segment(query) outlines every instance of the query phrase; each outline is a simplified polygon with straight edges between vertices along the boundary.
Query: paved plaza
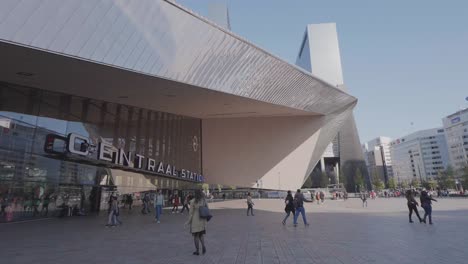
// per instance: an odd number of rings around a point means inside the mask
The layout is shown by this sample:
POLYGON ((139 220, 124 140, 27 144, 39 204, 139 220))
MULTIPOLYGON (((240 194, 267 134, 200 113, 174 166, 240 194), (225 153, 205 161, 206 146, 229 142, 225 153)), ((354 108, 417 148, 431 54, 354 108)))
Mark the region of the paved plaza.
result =
POLYGON ((22 223, 0 224, 0 255, 3 263, 81 263, 140 263, 144 264, 155 263, 224 263, 228 264, 253 263, 435 263, 468 263, 468 251, 466 246, 468 199, 442 199, 434 205, 434 226, 408 222, 405 200, 400 198, 370 200, 367 208, 362 208, 360 200, 351 198, 347 201, 327 201, 322 205, 306 203, 307 216, 311 226, 305 227, 302 222, 295 228, 290 217, 286 226, 281 225, 284 205, 281 200, 255 200, 255 216, 246 217, 245 200, 226 201, 210 204, 214 218, 209 223, 206 236, 207 254, 203 256, 192 256, 194 250, 191 235, 182 227, 187 215, 164 212, 161 224, 156 224, 151 216, 141 215, 137 209, 130 213, 122 209, 121 218, 124 222, 122 227, 104 228, 105 216, 72 217, 60 219, 56 218, 22 223))

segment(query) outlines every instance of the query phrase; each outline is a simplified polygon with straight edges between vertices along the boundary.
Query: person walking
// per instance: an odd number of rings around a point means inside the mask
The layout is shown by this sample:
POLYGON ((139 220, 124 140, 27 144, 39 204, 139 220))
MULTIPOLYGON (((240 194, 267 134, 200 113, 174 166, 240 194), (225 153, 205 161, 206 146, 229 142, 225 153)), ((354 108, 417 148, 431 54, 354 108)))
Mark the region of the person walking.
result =
POLYGON ((413 223, 412 219, 412 215, 413 211, 414 211, 418 218, 421 224, 423 222, 418 212, 417 208, 418 204, 414 197, 414 192, 411 190, 407 190, 405 196, 407 200, 407 204, 409 212, 409 222, 412 223, 413 223))
POLYGON ((189 207, 188 208, 189 204, 189 203, 192 198, 191 199, 191 195, 190 193, 185 196, 185 197, 182 201, 183 208, 181 209, 180 213, 183 213, 186 208, 188 212, 190 212, 189 207))
POLYGON ((433 224, 432 219, 432 201, 438 202, 437 201, 437 200, 433 198, 424 190, 424 192, 423 190, 420 197, 421 207, 423 208, 425 212, 422 222, 425 223, 426 223, 426 218, 428 215, 429 219, 429 224, 431 225, 433 224))
POLYGON ((206 254, 206 248, 204 238, 205 233, 206 235, 206 226, 207 220, 204 218, 200 218, 199 208, 202 206, 207 206, 205 198, 201 190, 196 190, 193 198, 190 202, 190 206, 189 215, 188 219, 184 226, 190 226, 190 232, 193 236, 194 240, 194 243, 196 250, 192 255, 200 255, 199 247, 200 242, 202 246, 202 254, 206 254))
POLYGON ((111 199, 110 208, 108 218, 108 222, 106 226, 109 227, 113 227, 117 225, 117 222, 120 224, 118 225, 122 225, 122 223, 118 217, 119 215, 119 210, 117 198, 116 196, 112 196, 111 199))
POLYGON ((302 216, 303 221, 305 225, 305 226, 309 226, 309 225, 306 218, 304 206, 304 201, 306 201, 303 194, 301 193, 300 189, 297 189, 297 191, 294 197, 295 208, 294 219, 294 225, 296 228, 297 224, 297 219, 300 213, 302 216))
POLYGON ((247 216, 249 216, 249 211, 250 211, 252 216, 254 216, 253 210, 253 206, 254 204, 252 200, 252 198, 250 192, 247 195, 247 201, 246 201, 248 206, 247 211, 247 216))
POLYGON ((126 204, 128 205, 129 212, 130 211, 132 210, 133 200, 133 195, 131 194, 127 194, 126 200, 126 204))
POLYGON ((365 193, 361 193, 362 207, 367 207, 367 195, 365 193))
POLYGON ((295 213, 294 202, 294 198, 293 198, 290 190, 288 190, 287 195, 285 199, 285 205, 286 203, 285 210, 286 214, 287 214, 283 220, 282 223, 284 226, 286 223, 286 221, 292 212, 293 216, 293 220, 294 218, 295 213))
POLYGON ((320 198, 322 205, 324 202, 325 195, 323 191, 320 191, 320 198))
POLYGON ((146 214, 150 213, 149 206, 149 194, 147 193, 145 193, 143 197, 142 202, 143 207, 142 210, 142 214, 146 214))
POLYGON ((178 213, 178 208, 180 201, 179 196, 176 194, 175 193, 173 200, 173 204, 172 213, 178 213))
POLYGON ((50 201, 50 199, 49 195, 46 195, 43 199, 41 213, 42 214, 45 216, 49 215, 48 214, 48 209, 50 201), (45 214, 42 213, 45 211, 45 214))
POLYGON ((315 193, 315 197, 318 205, 319 203, 320 205, 320 191, 318 191, 315 193))
POLYGON ((160 218, 162 213, 162 209, 164 206, 164 197, 161 190, 158 190, 157 194, 154 197, 155 215, 155 220, 159 225, 160 221, 160 218))

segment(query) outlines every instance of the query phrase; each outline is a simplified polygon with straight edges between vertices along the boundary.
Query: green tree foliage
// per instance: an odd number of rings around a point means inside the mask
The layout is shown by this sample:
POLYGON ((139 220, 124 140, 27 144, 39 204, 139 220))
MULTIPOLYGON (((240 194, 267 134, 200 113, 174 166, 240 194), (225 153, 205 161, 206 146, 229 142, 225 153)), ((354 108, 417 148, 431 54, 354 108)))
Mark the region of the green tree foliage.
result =
POLYGON ((406 189, 409 188, 409 185, 407 181, 402 181, 400 184, 400 188, 406 189))
POLYGON ((468 190, 468 165, 466 165, 463 169, 462 167, 461 174, 461 183, 464 190, 468 190))
POLYGON ((419 180, 417 179, 413 179, 411 182, 411 186, 414 187, 420 187, 421 184, 419 180))
POLYGON ((329 177, 327 173, 326 172, 322 172, 320 180, 320 187, 325 188, 328 186, 329 182, 329 177))
POLYGON ((341 169, 340 172, 338 176, 338 182, 344 186, 346 188, 348 181, 349 180, 345 177, 344 173, 341 172, 341 169))
POLYGON ((438 176, 437 179, 438 184, 440 188, 445 189, 451 189, 455 188, 455 172, 451 166, 448 166, 445 171, 440 171, 438 176))
POLYGON ((384 189, 384 186, 385 188, 383 181, 379 178, 381 177, 375 176, 374 176, 372 181, 373 187, 376 191, 380 191, 380 190, 384 189))
POLYGON ((396 183, 394 178, 390 178, 388 181, 388 188, 391 189, 395 189, 396 187, 396 183))
POLYGON ((355 183, 358 187, 358 191, 363 191, 364 189, 364 181, 362 173, 360 169, 358 167, 356 170, 354 181, 355 183))

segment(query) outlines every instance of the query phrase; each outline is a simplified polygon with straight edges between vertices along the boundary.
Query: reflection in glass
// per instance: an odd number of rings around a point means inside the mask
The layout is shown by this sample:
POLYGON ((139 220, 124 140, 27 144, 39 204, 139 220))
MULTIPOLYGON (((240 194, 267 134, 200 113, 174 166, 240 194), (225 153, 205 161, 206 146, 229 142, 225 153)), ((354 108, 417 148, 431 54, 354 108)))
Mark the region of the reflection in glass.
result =
POLYGON ((135 201, 134 205, 141 203, 140 198, 143 194, 161 188, 166 197, 177 189, 194 189, 197 184, 141 172, 109 168, 102 164, 96 163, 97 151, 91 146, 95 146, 100 142, 105 142, 122 149, 143 155, 168 164, 195 172, 201 172, 201 152, 192 148, 192 139, 196 137, 200 138, 201 128, 200 120, 181 116, 123 105, 8 84, 0 82, 0 202, 1 208, 0 221, 12 221, 36 217, 80 215, 106 210, 110 195, 118 195, 120 201, 131 195, 135 201), (89 146, 76 141, 74 149, 88 148, 89 157, 78 157, 66 152, 66 138, 71 132, 89 138, 89 146))

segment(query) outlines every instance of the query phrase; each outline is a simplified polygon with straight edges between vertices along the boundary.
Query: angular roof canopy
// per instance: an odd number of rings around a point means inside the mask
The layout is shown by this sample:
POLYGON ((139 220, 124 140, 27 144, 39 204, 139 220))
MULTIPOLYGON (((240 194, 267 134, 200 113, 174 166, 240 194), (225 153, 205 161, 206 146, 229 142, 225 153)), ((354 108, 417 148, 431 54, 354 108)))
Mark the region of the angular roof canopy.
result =
POLYGON ((0 55, 4 58, 0 64, 0 80, 88 97, 202 118, 281 115, 325 115, 341 111, 357 102, 355 98, 306 72, 274 56, 243 39, 170 1, 141 0, 137 1, 78 1, 46 0, 28 1, 5 0, 0 2, 0 55), (17 74, 25 72, 32 75, 17 74))

